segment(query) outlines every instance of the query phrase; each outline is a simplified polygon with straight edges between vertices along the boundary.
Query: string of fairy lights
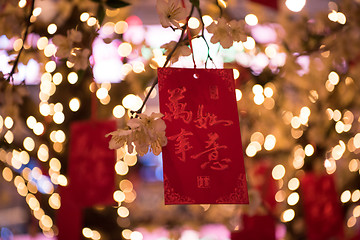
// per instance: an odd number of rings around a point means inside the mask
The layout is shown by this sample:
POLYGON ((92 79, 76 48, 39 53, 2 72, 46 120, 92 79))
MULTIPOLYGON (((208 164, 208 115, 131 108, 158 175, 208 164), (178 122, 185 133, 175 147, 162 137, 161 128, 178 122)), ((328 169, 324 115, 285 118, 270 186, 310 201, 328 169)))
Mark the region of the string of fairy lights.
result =
MULTIPOLYGON (((72 112, 76 112, 81 108, 82 104, 79 98, 75 96, 67 103, 49 103, 50 97, 55 94, 58 86, 66 81, 72 85, 77 83, 79 77, 75 70, 65 75, 57 70, 57 63, 52 59, 55 55, 57 48, 50 39, 44 36, 39 36, 35 46, 48 60, 44 66, 44 71, 40 78, 39 93, 39 112, 42 116, 51 118, 58 128, 49 134, 50 144, 36 142, 36 137, 44 134, 45 128, 44 124, 33 116, 29 116, 26 120, 26 125, 35 136, 26 136, 23 140, 23 150, 12 150, 0 149, 0 160, 7 165, 2 172, 3 179, 14 184, 19 194, 24 197, 33 215, 39 222, 39 226, 46 237, 54 237, 57 233, 57 229, 52 218, 43 211, 37 196, 40 186, 42 192, 48 196, 48 204, 54 211, 61 207, 60 195, 54 191, 57 185, 65 186, 69 183, 67 177, 60 173, 62 165, 59 159, 51 157, 51 151, 58 153, 62 152, 68 137, 61 128, 65 120, 64 108, 69 108, 72 112), (48 164, 48 179, 39 167, 27 167, 31 159, 30 155, 36 155, 38 160, 48 164)), ((281 214, 281 221, 285 223, 290 222, 295 218, 296 212, 294 208, 300 201, 300 196, 297 191, 301 185, 296 173, 302 171, 306 157, 312 156, 316 150, 316 145, 309 143, 305 145, 297 145, 292 149, 289 164, 276 164, 272 170, 272 176, 277 182, 278 190, 274 199, 285 206, 281 214)), ((121 178, 113 197, 118 204, 116 210, 118 215, 122 220, 119 225, 123 228, 122 235, 125 239, 142 240, 141 232, 131 230, 131 224, 128 218, 131 213, 126 205, 135 201, 137 194, 132 182, 126 177, 131 167, 136 165, 138 160, 136 153, 128 153, 127 149, 122 148, 117 151, 117 159, 114 169, 121 178)), ((280 51, 280 46, 274 43, 267 44, 263 51, 257 45, 256 40, 248 35, 247 41, 234 43, 233 49, 248 56, 236 60, 239 64, 251 68, 251 59, 260 60, 260 71, 266 66, 275 69, 283 66, 285 62, 284 52, 280 51)), ((360 147, 360 133, 357 133, 347 141, 341 140, 330 148, 323 164, 327 174, 334 174, 341 159, 359 151, 360 147)), ((277 87, 270 82, 262 86, 258 84, 253 85, 250 93, 244 94, 244 90, 236 89, 236 99, 240 104, 244 97, 254 100, 254 104, 267 110, 273 110, 276 104, 277 87)), ((290 111, 284 111, 281 119, 285 125, 290 127, 291 137, 296 140, 301 137, 308 126, 312 112, 310 106, 303 106, 297 113, 290 111)), ((266 134, 256 131, 250 135, 250 142, 244 147, 247 158, 253 158, 263 150, 270 152, 276 150, 277 138, 276 134, 266 134)), ((349 133, 359 121, 351 110, 343 110, 327 108, 325 113, 328 120, 334 122, 334 130, 340 136, 344 133, 349 133)), ((83 12, 80 16, 80 21, 90 27, 97 27, 104 35, 121 34, 126 32, 129 28, 127 21, 107 22, 100 28, 98 20, 88 12, 83 12)), ((340 194, 340 200, 343 204, 350 202, 356 203, 350 216, 347 216, 347 227, 351 228, 355 226, 360 215, 360 189, 351 190, 347 189, 340 194)), ((122 103, 113 108, 113 118, 120 119, 132 110, 136 111, 142 104, 142 100, 138 95, 129 94, 123 98, 122 103)), ((89 86, 89 92, 94 93, 101 104, 106 105, 110 103, 111 99, 109 92, 112 84, 108 82, 98 83, 93 82, 89 86)), ((335 71, 330 71, 325 82, 324 87, 329 93, 333 92, 338 85, 343 84, 350 86, 354 81, 350 76, 345 77, 341 76, 335 71)), ((5 141, 10 144, 14 142, 13 128, 16 123, 10 116, 0 116, 0 130, 5 131, 4 136, 5 141)), ((125 76, 131 72, 140 73, 145 71, 145 64, 140 59, 121 65, 121 73, 125 76)), ((330 1, 328 20, 342 25, 346 24, 346 15, 339 11, 336 3, 330 1)), ((166 58, 161 49, 152 49, 152 55, 150 67, 154 69, 165 62, 166 58)), ((129 42, 124 41, 119 46, 117 50, 120 57, 127 57, 133 54, 133 45, 129 42)), ((98 230, 85 227, 82 231, 84 237, 96 240, 101 239, 101 234, 98 230)), ((348 163, 349 173, 360 174, 360 161, 356 158, 351 158, 348 163)), ((251 27, 257 26, 259 22, 258 16, 249 13, 245 18, 245 23, 251 27)), ((196 29, 200 27, 199 18, 193 17, 188 22, 189 28, 196 29)), ((295 12, 300 10, 301 1, 294 5, 293 1, 288 0, 286 5, 295 12)), ((13 41, 13 51, 19 51, 23 44, 22 39, 18 38, 13 41)), ((311 90, 309 98, 313 104, 319 100, 319 94, 316 90, 311 90)), ((57 31, 57 26, 54 22, 47 26, 47 34, 54 35, 57 31)), ((39 6, 33 12, 30 22, 35 22, 38 16, 43 12, 39 6)), ((206 14, 202 19, 206 26, 210 25, 214 20, 206 14)), ((106 10, 106 14, 109 18, 118 14, 117 10, 106 10)), ((26 5, 26 0, 20 0, 18 6, 23 9, 26 5)), ((330 50, 320 53, 325 58, 331 54, 330 50)), ((234 69, 234 76, 236 80, 240 75, 239 70, 234 69)), ((73 64, 67 60, 66 66, 72 70, 73 64)), ((151 97, 156 97, 156 90, 151 97)), ((226 7, 226 2, 222 1, 223 6, 226 7)))

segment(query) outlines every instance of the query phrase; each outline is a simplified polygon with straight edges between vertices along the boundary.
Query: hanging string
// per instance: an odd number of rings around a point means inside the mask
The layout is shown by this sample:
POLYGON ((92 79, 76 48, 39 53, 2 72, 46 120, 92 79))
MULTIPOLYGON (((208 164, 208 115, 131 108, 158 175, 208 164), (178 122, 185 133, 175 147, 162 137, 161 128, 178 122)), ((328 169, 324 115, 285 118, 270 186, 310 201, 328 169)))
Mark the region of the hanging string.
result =
MULTIPOLYGON (((192 43, 192 39, 190 30, 188 25, 186 26, 187 30, 187 33, 189 41, 189 43, 192 55, 192 59, 194 64, 194 69, 196 69, 196 63, 195 61, 193 48, 192 43)), ((187 22, 189 21, 189 17, 188 16, 187 22)))

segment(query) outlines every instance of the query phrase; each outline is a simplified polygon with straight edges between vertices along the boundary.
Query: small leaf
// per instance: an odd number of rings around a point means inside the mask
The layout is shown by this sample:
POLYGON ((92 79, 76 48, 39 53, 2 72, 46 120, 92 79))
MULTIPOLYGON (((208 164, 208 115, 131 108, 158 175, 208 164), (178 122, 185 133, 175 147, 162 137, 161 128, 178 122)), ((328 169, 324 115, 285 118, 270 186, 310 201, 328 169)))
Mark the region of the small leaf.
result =
POLYGON ((124 1, 120 0, 106 0, 106 5, 112 8, 120 8, 125 7, 129 5, 130 5, 130 4, 124 1))

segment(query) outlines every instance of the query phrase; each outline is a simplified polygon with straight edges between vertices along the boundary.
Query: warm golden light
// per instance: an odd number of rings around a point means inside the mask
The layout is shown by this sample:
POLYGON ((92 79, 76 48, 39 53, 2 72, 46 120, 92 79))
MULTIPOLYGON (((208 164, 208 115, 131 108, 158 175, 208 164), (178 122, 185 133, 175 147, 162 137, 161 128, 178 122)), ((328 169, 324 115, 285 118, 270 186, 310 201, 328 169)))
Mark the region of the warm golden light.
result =
POLYGON ((200 26, 200 22, 197 18, 193 17, 191 17, 188 22, 188 27, 192 29, 196 29, 200 26))
POLYGON ((114 192, 113 197, 114 200, 119 203, 123 202, 125 200, 125 196, 124 192, 118 190, 114 192))
POLYGON ((281 216, 281 221, 284 222, 289 222, 293 220, 295 216, 295 211, 292 209, 288 209, 284 211, 281 216))
POLYGON ((123 21, 120 21, 116 23, 114 29, 115 33, 120 34, 122 34, 126 32, 128 28, 128 26, 127 22, 123 21))
POLYGON ((50 61, 46 63, 45 66, 45 70, 50 73, 54 71, 55 71, 56 67, 56 62, 54 61, 50 61))
POLYGON ((47 45, 48 45, 48 38, 46 37, 42 37, 38 39, 37 44, 37 48, 40 50, 44 50, 47 45))
POLYGON ((35 144, 34 140, 30 137, 26 137, 23 142, 23 144, 24 148, 28 151, 30 151, 34 150, 35 146, 35 144))
POLYGON ((290 206, 293 206, 297 204, 300 198, 298 193, 296 192, 291 193, 288 197, 287 202, 290 206))
POLYGON ((258 24, 258 19, 256 15, 252 14, 249 14, 245 16, 245 20, 246 24, 248 24, 250 26, 254 26, 258 24))
POLYGON ((76 72, 70 72, 67 77, 68 81, 70 84, 74 84, 77 83, 78 79, 78 76, 76 72))
POLYGON ((51 33, 51 35, 56 33, 57 29, 57 25, 53 23, 49 25, 48 24, 47 30, 50 35, 51 33))
POLYGON ((14 123, 13 119, 9 116, 7 116, 4 120, 4 124, 3 122, 4 126, 8 129, 11 129, 13 127, 14 123))
POLYGON ((350 201, 351 197, 351 192, 348 190, 346 190, 341 194, 340 199, 342 203, 348 203, 346 202, 350 201))
POLYGON ((132 48, 131 44, 127 42, 124 42, 120 44, 118 48, 118 52, 121 57, 127 57, 132 52, 132 48))
POLYGON ((264 146, 265 149, 269 151, 273 150, 274 149, 276 144, 276 140, 275 136, 270 134, 271 135, 267 135, 265 139, 264 146))
POLYGON ((128 94, 128 95, 124 97, 122 101, 122 105, 126 108, 131 110, 136 111, 141 107, 142 103, 142 101, 140 97, 136 96, 133 94, 128 94))
POLYGON ((285 4, 290 11, 296 12, 300 12, 304 7, 306 3, 306 0, 286 0, 285 4))
POLYGON ((48 160, 49 156, 49 151, 48 147, 44 144, 41 144, 38 150, 37 155, 39 160, 43 162, 46 162, 48 160))
POLYGON ((113 112, 113 116, 117 118, 121 118, 125 115, 125 111, 126 112, 124 107, 122 105, 118 105, 114 107, 113 112))
POLYGON ((13 179, 13 173, 11 169, 7 167, 5 167, 2 172, 2 176, 4 179, 5 180, 9 182, 13 179))
POLYGON ((77 98, 72 98, 69 103, 69 107, 71 111, 75 112, 79 110, 80 106, 80 100, 77 98))
POLYGON ((89 26, 93 26, 96 25, 97 21, 98 20, 94 17, 89 17, 86 22, 87 22, 88 27, 89 26))
POLYGON ((129 169, 127 164, 123 161, 117 161, 117 163, 115 165, 115 169, 117 173, 117 174, 122 175, 126 175, 128 173, 129 169))
POLYGON ((82 229, 82 233, 84 237, 88 238, 92 238, 93 234, 93 231, 89 228, 86 227, 82 229))
POLYGON ((295 191, 294 190, 298 189, 299 185, 300 187, 300 182, 298 178, 293 178, 289 180, 288 185, 289 190, 295 191))
POLYGON ((57 124, 61 124, 63 123, 65 119, 65 115, 61 112, 55 112, 55 114, 53 116, 53 121, 57 124))
POLYGON ((272 176, 275 180, 279 180, 282 179, 285 175, 285 173, 286 171, 284 166, 280 164, 279 164, 275 166, 272 171, 272 176))
POLYGON ((120 217, 125 218, 129 216, 129 211, 126 207, 122 206, 118 208, 117 212, 120 217))
POLYGON ((59 209, 61 206, 60 195, 57 193, 53 193, 50 197, 48 201, 51 208, 55 209, 59 209))

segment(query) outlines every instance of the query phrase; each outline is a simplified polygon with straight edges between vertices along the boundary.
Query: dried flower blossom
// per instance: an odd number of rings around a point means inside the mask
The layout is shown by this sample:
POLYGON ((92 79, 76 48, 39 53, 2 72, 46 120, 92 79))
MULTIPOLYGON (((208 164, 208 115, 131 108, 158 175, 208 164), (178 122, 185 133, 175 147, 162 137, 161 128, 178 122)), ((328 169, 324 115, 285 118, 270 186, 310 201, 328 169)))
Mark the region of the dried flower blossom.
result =
POLYGON ((74 49, 72 53, 69 57, 69 61, 74 64, 74 69, 77 70, 85 70, 88 66, 89 61, 89 57, 91 53, 90 49, 84 48, 86 49, 80 50, 82 49, 74 49))
POLYGON ((161 148, 167 144, 167 139, 165 135, 165 130, 166 126, 164 121, 160 118, 164 115, 160 113, 152 113, 149 117, 145 114, 139 114, 137 118, 133 118, 128 121, 127 125, 129 129, 125 130, 123 129, 119 129, 106 135, 107 136, 111 135, 112 137, 109 143, 109 149, 117 149, 127 145, 129 153, 133 153, 135 147, 136 152, 141 156, 146 154, 150 149, 155 155, 159 155, 161 152, 161 148))
POLYGON ((159 15, 161 25, 165 28, 172 26, 174 26, 178 28, 180 28, 180 26, 179 22, 186 19, 189 9, 188 4, 184 3, 189 1, 175 0, 157 0, 157 11, 159 15))
POLYGON ((213 35, 210 40, 211 43, 215 44, 219 42, 222 47, 225 48, 230 48, 233 44, 234 41, 244 41, 246 40, 246 36, 243 29, 244 28, 244 24, 240 21, 232 20, 232 21, 228 23, 224 18, 220 18, 217 23, 214 22, 210 24, 207 28, 208 32, 213 34, 213 35))
MULTIPOLYGON (((170 59, 171 63, 177 62, 180 56, 187 56, 191 55, 191 50, 188 46, 183 43, 180 43, 180 44, 175 50, 173 54, 170 59)), ((170 42, 165 44, 160 47, 165 49, 165 55, 168 56, 172 50, 176 47, 177 42, 173 41, 170 42)))
POLYGON ((71 55, 72 51, 74 47, 74 42, 81 42, 82 40, 82 33, 74 29, 72 29, 67 32, 67 36, 66 37, 62 35, 55 35, 52 40, 55 45, 57 46, 56 57, 63 58, 69 58, 71 55))

